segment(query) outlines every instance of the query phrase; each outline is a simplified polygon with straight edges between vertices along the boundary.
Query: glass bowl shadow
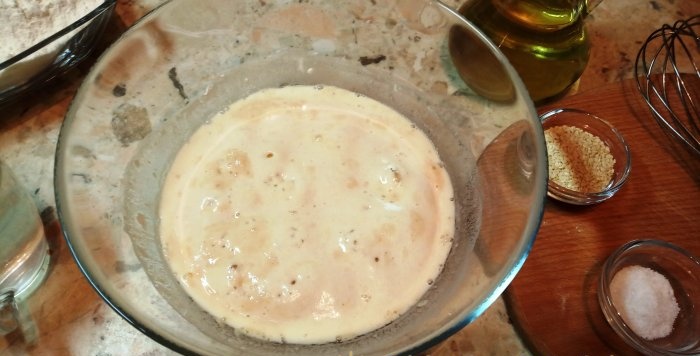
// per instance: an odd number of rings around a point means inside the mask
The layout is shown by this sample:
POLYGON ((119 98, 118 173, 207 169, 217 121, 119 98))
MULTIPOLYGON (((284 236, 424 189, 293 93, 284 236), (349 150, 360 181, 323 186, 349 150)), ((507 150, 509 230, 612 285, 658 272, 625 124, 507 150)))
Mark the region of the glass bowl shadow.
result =
POLYGON ((343 1, 276 2, 197 0, 170 0, 138 22, 105 52, 86 78, 72 104, 61 129, 56 156, 55 188, 58 214, 71 252, 83 273, 108 304, 134 326, 153 339, 180 353, 212 355, 227 354, 267 355, 272 354, 415 354, 440 342, 477 318, 498 298, 519 271, 530 250, 541 221, 546 193, 546 152, 542 127, 521 80, 494 44, 443 1, 398 1, 389 5, 343 1), (175 155, 190 135, 228 105, 257 91, 289 85, 331 85, 361 94, 387 105, 415 123, 435 145, 454 186, 456 213, 454 241, 443 270, 427 292, 407 313, 383 327, 355 338, 316 345, 278 343, 252 338, 216 320, 190 299, 171 272, 159 242, 158 207, 162 184, 175 155), (483 78, 474 74, 485 64, 499 67, 494 76, 502 85, 486 86, 483 78), (456 64, 452 53, 464 54, 456 64))
POLYGON ((612 253, 603 265, 598 292, 598 301, 606 319, 615 332, 628 344, 643 354, 652 355, 699 355, 700 348, 700 260, 679 246, 664 241, 654 240, 635 240, 625 244, 612 253), (663 275, 670 283, 680 310, 669 336, 653 340, 647 340, 639 336, 627 325, 613 302, 610 289, 610 283, 617 272, 626 267, 635 265, 649 268, 663 275))
POLYGON ((566 126, 575 127, 592 134, 600 139, 609 148, 610 152, 615 160, 612 177, 603 190, 598 192, 580 192, 566 188, 556 183, 550 178, 548 182, 548 196, 559 201, 575 205, 589 205, 602 202, 610 198, 619 191, 628 178, 631 170, 631 156, 630 149, 624 138, 616 128, 606 121, 588 112, 571 108, 559 108, 543 113, 540 117, 544 131, 556 126, 566 126))
POLYGON ((62 75, 86 58, 91 53, 108 22, 116 5, 117 0, 106 0, 84 16, 73 23, 12 57, 0 63, 0 105, 7 103, 31 91, 41 88, 62 75))

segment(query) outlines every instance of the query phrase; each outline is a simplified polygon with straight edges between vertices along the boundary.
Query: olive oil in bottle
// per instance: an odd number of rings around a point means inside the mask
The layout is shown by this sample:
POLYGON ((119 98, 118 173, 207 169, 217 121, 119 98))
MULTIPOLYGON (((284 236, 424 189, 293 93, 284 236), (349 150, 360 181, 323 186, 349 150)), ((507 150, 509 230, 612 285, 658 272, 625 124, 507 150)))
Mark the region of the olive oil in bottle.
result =
POLYGON ((533 101, 537 104, 559 97, 580 77, 588 62, 590 45, 584 26, 584 13, 586 4, 584 0, 473 0, 467 2, 460 8, 459 12, 485 33, 501 50, 516 70, 526 86, 533 101))

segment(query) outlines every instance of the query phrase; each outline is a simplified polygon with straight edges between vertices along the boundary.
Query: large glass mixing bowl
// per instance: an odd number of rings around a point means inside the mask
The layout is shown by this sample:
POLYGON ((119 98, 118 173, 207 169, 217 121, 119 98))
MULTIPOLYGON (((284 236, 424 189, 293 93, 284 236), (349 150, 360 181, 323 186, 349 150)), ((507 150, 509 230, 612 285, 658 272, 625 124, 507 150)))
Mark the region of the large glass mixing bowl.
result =
POLYGON ((542 129, 531 101, 517 75, 498 50, 478 30, 452 10, 459 4, 425 0, 357 1, 275 1, 173 0, 153 11, 124 34, 98 61, 75 97, 62 128, 57 149, 55 182, 58 211, 68 244, 81 270, 108 304, 134 326, 157 341, 179 352, 197 354, 384 354, 413 353, 431 347, 476 319, 504 291, 527 257, 541 220, 547 184, 545 147, 542 129), (302 345, 276 343, 251 338, 215 321, 185 294, 163 259, 158 234, 158 205, 162 184, 174 155, 191 134, 230 103, 261 89, 295 84, 330 85, 353 91, 382 102, 407 117, 433 141, 453 183, 456 208, 456 236, 442 272, 419 302, 397 319, 383 327, 359 337, 326 344, 302 345))

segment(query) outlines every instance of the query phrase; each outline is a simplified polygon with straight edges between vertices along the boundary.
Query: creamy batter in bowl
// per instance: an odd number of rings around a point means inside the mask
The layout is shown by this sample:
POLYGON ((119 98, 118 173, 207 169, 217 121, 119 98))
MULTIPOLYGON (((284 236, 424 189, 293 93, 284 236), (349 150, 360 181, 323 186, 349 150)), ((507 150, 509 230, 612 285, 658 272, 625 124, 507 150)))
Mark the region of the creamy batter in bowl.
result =
POLYGON ((324 353, 342 343, 367 343, 378 331, 402 334, 391 328, 432 310, 430 296, 442 282, 442 268, 467 275, 472 267, 472 249, 480 227, 481 207, 476 162, 441 116, 455 110, 450 103, 372 68, 357 68, 342 60, 287 52, 282 56, 273 56, 243 64, 209 87, 205 100, 196 101, 144 139, 125 171, 125 227, 144 268, 164 298, 197 328, 227 344, 236 339, 252 343, 257 350, 261 340, 319 348, 324 353), (269 68, 296 68, 301 64, 314 70, 278 71, 246 81, 246 75, 269 72, 269 68))
MULTIPOLYGON (((107 53, 86 80, 64 124, 57 154, 57 197, 62 224, 77 262, 98 291, 129 321, 162 344, 184 353, 213 354, 245 353, 362 354, 415 353, 437 343, 478 317, 504 290, 525 259, 539 223, 546 186, 544 139, 535 112, 515 74, 495 48, 440 2, 393 1, 383 4, 309 2, 304 4, 181 0, 168 3, 134 28, 107 53), (249 330, 261 324, 242 325, 208 308, 196 294, 183 289, 183 278, 203 283, 167 260, 176 252, 161 235, 185 214, 162 215, 169 195, 168 175, 174 173, 179 153, 204 127, 216 125, 216 118, 241 99, 292 87, 312 91, 355 93, 404 118, 402 129, 391 128, 390 135, 403 138, 413 131, 423 134, 425 140, 408 147, 433 147, 432 161, 448 179, 431 179, 418 173, 423 182, 449 182, 451 188, 434 192, 443 209, 425 224, 449 241, 432 261, 419 253, 411 258, 392 257, 397 271, 413 270, 423 289, 408 285, 389 286, 389 294, 413 294, 399 308, 385 307, 391 315, 350 331, 324 331, 308 338, 309 331, 267 334, 249 330), (450 58, 449 34, 454 25, 463 27, 482 55, 491 52, 492 64, 507 76, 497 97, 485 98, 470 90, 450 58)), ((373 144, 361 144, 376 121, 312 135, 296 125, 249 126, 250 134, 229 139, 244 145, 210 155, 224 159, 223 168, 238 167, 247 160, 235 150, 252 149, 278 130, 290 133, 301 142, 313 142, 329 135, 359 146, 358 156, 367 156, 373 144), (359 129, 358 137, 342 136, 359 129)), ((302 287, 303 267, 264 292, 289 297, 302 287)), ((236 219, 235 199, 197 197, 200 209, 220 209, 236 219)), ((257 153, 262 161, 280 158, 285 145, 271 145, 279 140, 270 139, 257 153)), ((291 189, 289 175, 277 175, 271 170, 262 175, 276 188, 291 189)), ((384 181, 408 179, 395 161, 383 167, 384 181)), ((336 234, 333 246, 339 257, 353 248, 353 239, 336 234)), ((231 260, 218 272, 234 281, 244 265, 231 260)), ((383 251, 366 254, 363 268, 392 260, 383 251)), ((363 288, 341 279, 324 284, 336 288, 347 285, 359 299, 368 293, 353 290, 363 288)), ((333 210, 342 210, 340 204, 317 210, 319 219, 327 220, 333 210)), ((388 197, 385 207, 421 201, 388 197)), ((281 258, 282 251, 258 251, 271 261, 281 258)), ((400 220, 388 230, 410 228, 410 220, 400 220)), ((214 265, 224 257, 209 254, 204 263, 214 265)), ((339 221, 339 232, 349 233, 353 228, 339 221)), ((235 241, 222 240, 224 248, 236 249, 235 241)), ((419 160, 420 154, 406 154, 409 163, 419 160)), ((241 273, 251 284, 257 274, 241 273)), ((267 223, 273 229, 293 225, 267 223)), ((213 129, 213 134, 224 132, 226 125, 213 129)), ((373 155, 374 162, 382 162, 381 155, 373 155)), ((238 219, 251 217, 241 210, 238 219)), ((347 186, 356 184, 342 176, 347 186)), ((325 247, 316 248, 322 256, 325 247)))
POLYGON ((282 88, 267 88, 238 101, 197 130, 179 151, 164 182, 159 210, 159 234, 164 257, 181 285, 197 304, 223 323, 261 339, 292 343, 321 343, 353 338, 389 323, 416 303, 440 273, 454 236, 454 197, 449 177, 433 145, 415 125, 391 109, 364 96, 334 87, 289 85, 282 88))

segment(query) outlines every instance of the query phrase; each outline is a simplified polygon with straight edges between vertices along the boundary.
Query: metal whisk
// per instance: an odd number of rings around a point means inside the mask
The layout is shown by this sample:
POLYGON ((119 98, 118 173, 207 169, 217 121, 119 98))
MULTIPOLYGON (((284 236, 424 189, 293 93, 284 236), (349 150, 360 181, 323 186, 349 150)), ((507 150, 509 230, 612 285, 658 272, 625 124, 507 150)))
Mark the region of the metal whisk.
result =
POLYGON ((650 108, 652 115, 663 129, 672 136, 680 140, 691 152, 700 158, 700 72, 696 58, 700 59, 700 14, 684 20, 678 21, 671 25, 666 24, 651 34, 642 46, 636 57, 635 75, 637 79, 638 88, 650 108), (639 70, 644 70, 640 75, 639 70))

